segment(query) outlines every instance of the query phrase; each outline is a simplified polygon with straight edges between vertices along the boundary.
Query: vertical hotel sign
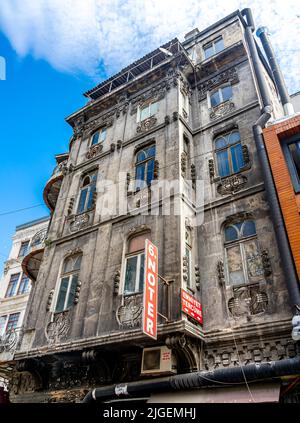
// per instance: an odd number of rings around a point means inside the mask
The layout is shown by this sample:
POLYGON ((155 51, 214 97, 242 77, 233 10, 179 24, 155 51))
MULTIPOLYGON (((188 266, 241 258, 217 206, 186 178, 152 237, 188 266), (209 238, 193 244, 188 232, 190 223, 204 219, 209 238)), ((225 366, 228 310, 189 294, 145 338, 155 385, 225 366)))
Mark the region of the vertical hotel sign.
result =
POLYGON ((157 338, 157 305, 158 283, 158 251, 156 246, 146 239, 145 244, 145 278, 144 287, 143 310, 143 332, 147 335, 156 340, 157 338))

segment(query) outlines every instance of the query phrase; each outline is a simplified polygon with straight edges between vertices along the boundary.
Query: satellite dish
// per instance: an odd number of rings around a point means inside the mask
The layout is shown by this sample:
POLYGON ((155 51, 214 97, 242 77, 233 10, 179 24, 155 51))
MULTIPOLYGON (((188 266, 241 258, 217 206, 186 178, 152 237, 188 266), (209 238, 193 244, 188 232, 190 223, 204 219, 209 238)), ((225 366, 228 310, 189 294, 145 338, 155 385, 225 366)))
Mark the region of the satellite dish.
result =
POLYGON ((165 54, 165 55, 169 56, 173 56, 173 54, 169 51, 161 47, 159 47, 159 50, 165 54))

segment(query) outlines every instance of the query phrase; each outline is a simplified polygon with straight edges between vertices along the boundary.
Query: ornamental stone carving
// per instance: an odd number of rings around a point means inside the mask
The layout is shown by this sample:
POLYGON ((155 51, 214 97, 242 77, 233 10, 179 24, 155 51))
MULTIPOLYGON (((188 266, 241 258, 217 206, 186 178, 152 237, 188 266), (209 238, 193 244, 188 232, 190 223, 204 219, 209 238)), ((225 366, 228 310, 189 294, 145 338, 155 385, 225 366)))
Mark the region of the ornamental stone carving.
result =
POLYGON ((64 312, 54 314, 54 316, 53 321, 49 322, 47 326, 45 331, 46 337, 50 345, 51 344, 56 344, 60 342, 67 336, 70 329, 71 323, 71 321, 68 315, 68 311, 64 311, 64 312))
POLYGON ((86 158, 89 159, 90 159, 94 158, 100 154, 103 149, 103 144, 97 144, 93 146, 92 146, 86 154, 86 158))
POLYGON ((221 182, 217 187, 217 189, 218 193, 222 195, 233 194, 239 191, 246 185, 247 181, 247 177, 243 175, 236 174, 228 177, 222 180, 221 182))
POLYGON ((6 332, 1 336, 0 337, 0 353, 4 352, 8 352, 14 350, 17 346, 18 341, 20 333, 21 332, 18 332, 14 329, 13 329, 6 332))
POLYGON ((116 312, 116 318, 120 327, 134 328, 140 326, 141 322, 142 312, 143 308, 142 303, 142 297, 141 293, 136 295, 132 295, 124 298, 124 303, 119 306, 116 312))
POLYGON ((230 113, 234 110, 235 106, 233 102, 229 101, 227 101, 213 108, 213 110, 210 114, 210 118, 213 119, 211 120, 221 118, 226 115, 230 113))
POLYGON ((31 244, 31 246, 36 248, 37 247, 42 245, 46 238, 48 230, 46 229, 48 228, 44 228, 36 233, 32 239, 31 244))
POLYGON ((268 297, 266 293, 260 289, 259 285, 254 285, 250 286, 244 286, 233 288, 233 296, 228 303, 228 307, 230 312, 233 317, 250 316, 264 313, 267 309, 268 303, 268 297))
POLYGON ((231 68, 202 83, 198 88, 199 92, 199 101, 201 101, 205 99, 207 94, 207 91, 210 91, 220 85, 230 82, 231 85, 239 82, 237 71, 235 68, 231 68))
POLYGON ((157 118, 154 117, 154 116, 148 117, 150 118, 145 119, 137 125, 136 131, 139 133, 141 132, 145 132, 152 128, 157 122, 157 118))
POLYGON ((87 227, 90 223, 90 221, 91 217, 89 213, 85 213, 73 217, 73 218, 70 222, 70 223, 69 227, 71 232, 76 232, 87 227))
POLYGON ((281 338, 280 339, 264 340, 258 340, 254 342, 249 342, 237 345, 237 348, 233 345, 221 347, 214 347, 205 349, 204 356, 204 365, 207 370, 211 370, 219 368, 231 367, 250 364, 254 362, 257 363, 275 361, 288 358, 292 358, 299 354, 300 350, 299 346, 291 340, 291 338, 281 338))
POLYGON ((26 393, 30 392, 34 392, 42 388, 42 382, 41 378, 37 375, 27 371, 21 372, 13 371, 12 377, 10 383, 10 393, 14 395, 26 393))

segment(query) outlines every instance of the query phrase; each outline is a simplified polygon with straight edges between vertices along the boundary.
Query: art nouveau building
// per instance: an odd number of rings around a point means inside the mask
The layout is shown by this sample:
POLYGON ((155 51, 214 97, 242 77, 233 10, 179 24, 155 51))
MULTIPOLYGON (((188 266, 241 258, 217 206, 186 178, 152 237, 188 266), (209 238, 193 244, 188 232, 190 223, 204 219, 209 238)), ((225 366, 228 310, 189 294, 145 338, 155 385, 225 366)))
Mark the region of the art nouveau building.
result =
POLYGON ((31 252, 40 247, 46 235, 49 222, 49 217, 46 217, 25 223, 16 227, 16 231, 12 239, 13 243, 8 259, 4 264, 4 273, 0 283, 0 381, 9 378, 11 364, 21 333, 24 316, 28 300, 31 287, 31 282, 29 277, 23 272, 22 265, 23 258, 31 252))
MULTIPOLYGON (((231 368, 287 359, 297 356, 297 345, 291 339, 291 310, 257 152, 251 128, 261 113, 262 104, 247 32, 248 23, 243 14, 236 12, 200 32, 196 29, 187 34, 183 43, 175 39, 145 56, 86 93, 87 105, 67 118, 74 131, 67 153, 56 157, 58 166, 46 186, 44 196, 52 214, 45 248, 23 259, 23 269, 35 279, 26 317, 22 343, 15 357, 16 365, 11 384, 11 401, 80 401, 93 388, 114 384, 129 383, 168 374, 231 368), (157 246, 159 254, 158 271, 164 282, 160 281, 158 298, 159 310, 157 341, 144 335, 141 329, 144 256, 144 244, 147 237, 157 246), (202 325, 184 312, 180 301, 182 289, 202 304, 203 320, 202 325), (154 347, 172 357, 172 365, 167 369, 146 362, 147 348, 154 347), (164 181, 175 184, 172 189, 153 190, 164 181)), ((284 115, 268 64, 256 45, 262 75, 273 106, 272 118, 284 115)), ((280 381, 271 386, 278 401, 280 381)))

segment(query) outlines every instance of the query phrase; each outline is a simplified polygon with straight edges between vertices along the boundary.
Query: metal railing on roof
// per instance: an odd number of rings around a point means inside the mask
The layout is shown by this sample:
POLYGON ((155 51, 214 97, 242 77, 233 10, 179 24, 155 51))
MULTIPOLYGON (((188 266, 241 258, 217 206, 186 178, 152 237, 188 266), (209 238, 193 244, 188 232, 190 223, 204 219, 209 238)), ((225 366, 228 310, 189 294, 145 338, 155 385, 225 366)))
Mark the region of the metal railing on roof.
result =
MULTIPOLYGON (((94 99, 98 98, 102 96, 111 92, 117 88, 135 79, 142 74, 147 72, 157 67, 170 58, 163 50, 157 49, 156 50, 137 61, 113 77, 102 83, 97 86, 93 89, 84 93, 85 96, 94 99)), ((179 52, 184 50, 181 44, 178 39, 174 39, 169 43, 163 46, 162 45, 163 49, 168 51, 174 55, 179 52)))

